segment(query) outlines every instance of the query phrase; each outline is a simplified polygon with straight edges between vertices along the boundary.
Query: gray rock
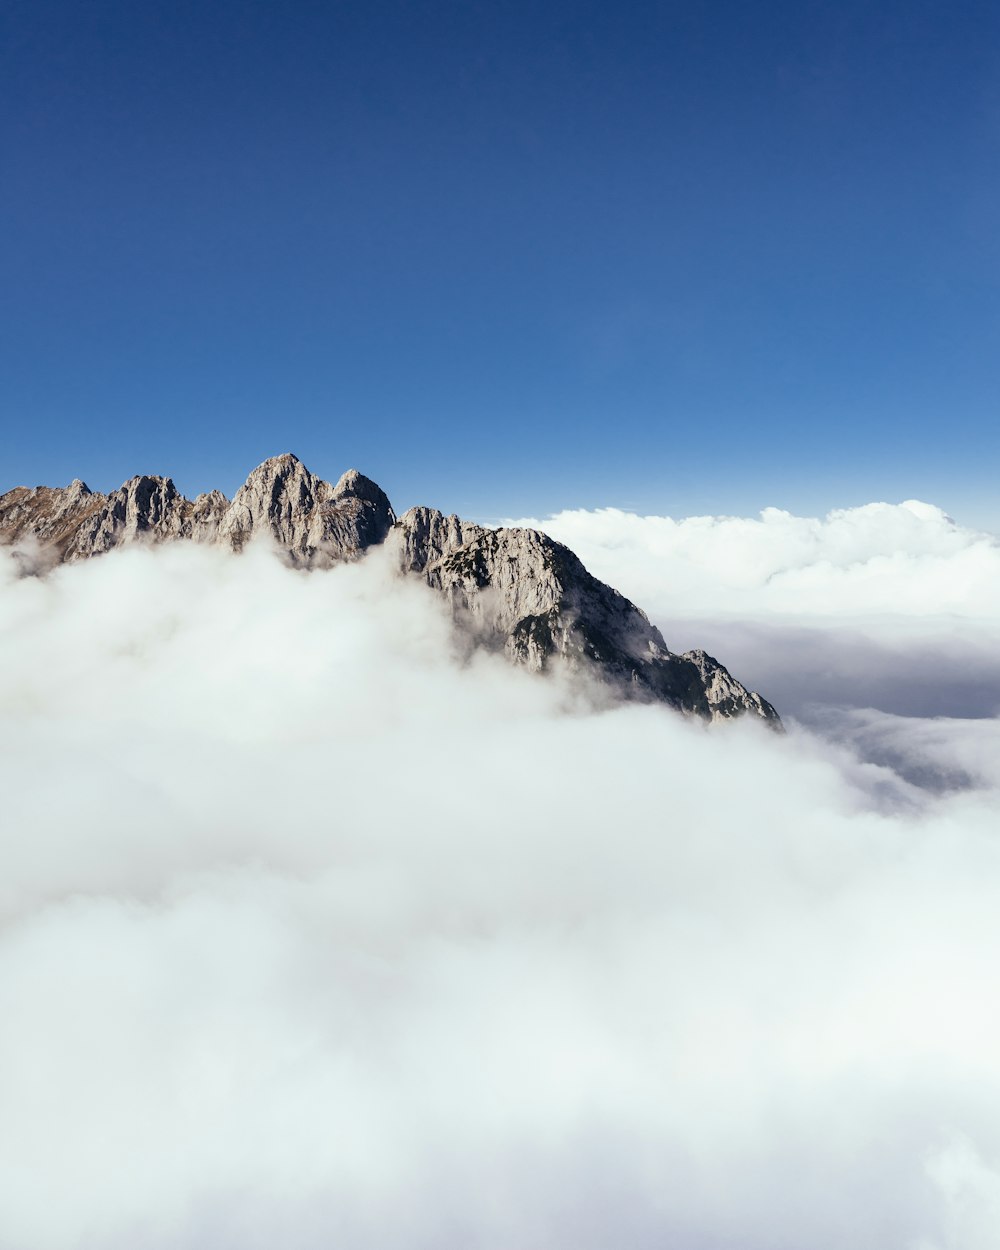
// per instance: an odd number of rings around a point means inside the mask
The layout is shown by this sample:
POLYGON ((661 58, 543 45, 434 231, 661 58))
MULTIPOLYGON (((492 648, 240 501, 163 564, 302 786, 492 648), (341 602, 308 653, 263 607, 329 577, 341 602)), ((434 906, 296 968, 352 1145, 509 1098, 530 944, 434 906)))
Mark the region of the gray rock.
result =
POLYGON ((719 662, 701 650, 675 655, 642 611, 616 591, 590 575, 572 551, 541 532, 528 529, 490 529, 425 507, 413 508, 397 521, 387 496, 374 482, 352 469, 333 485, 313 475, 295 456, 288 454, 267 460, 252 472, 231 503, 217 490, 188 501, 168 477, 136 476, 106 496, 92 492, 78 479, 65 488, 15 488, 0 497, 0 540, 20 552, 25 572, 39 573, 55 564, 91 557, 125 545, 183 540, 223 544, 238 552, 259 534, 270 538, 291 564, 312 569, 354 559, 383 542, 402 574, 418 576, 448 601, 456 621, 478 645, 501 651, 513 662, 540 672, 559 665, 595 676, 619 696, 632 700, 657 701, 714 721, 748 714, 780 727, 778 714, 766 700, 742 686, 719 662))
POLYGON ((261 532, 269 533, 291 561, 298 565, 325 566, 360 555, 370 546, 382 543, 396 518, 387 497, 375 483, 354 470, 347 471, 334 486, 310 473, 295 456, 288 454, 267 460, 250 474, 224 515, 219 528, 220 538, 239 551, 252 536, 261 532))
POLYGON ((0 542, 15 543, 29 540, 39 564, 44 567, 73 558, 73 551, 79 533, 106 505, 108 497, 91 491, 84 482, 76 478, 67 488, 38 487, 34 488, 18 487, 0 496, 0 542))
POLYGON ((379 487, 356 471, 349 471, 334 485, 315 477, 291 454, 271 458, 254 470, 231 503, 218 491, 201 494, 193 502, 180 494, 170 477, 136 476, 106 496, 94 493, 79 480, 64 488, 16 488, 0 497, 0 541, 16 545, 30 538, 44 555, 43 563, 48 565, 100 555, 119 546, 177 539, 226 543, 238 551, 255 535, 268 534, 293 564, 322 566, 353 558, 384 539, 395 519, 390 503, 379 487))
POLYGON ((106 497, 103 506, 82 521, 67 550, 66 559, 79 559, 106 552, 118 546, 140 542, 152 542, 176 538, 191 538, 195 532, 194 505, 180 494, 171 478, 143 475, 134 477, 106 497))
POLYGON ((503 651, 513 661, 542 672, 556 662, 597 675, 628 699, 663 702, 714 721, 749 714, 778 725, 778 714, 767 701, 743 687, 722 665, 702 651, 674 655, 644 613, 617 591, 591 576, 573 552, 543 533, 529 529, 487 529, 422 507, 404 513, 386 542, 404 572, 417 573, 448 598, 455 618, 466 623, 480 640, 503 651))

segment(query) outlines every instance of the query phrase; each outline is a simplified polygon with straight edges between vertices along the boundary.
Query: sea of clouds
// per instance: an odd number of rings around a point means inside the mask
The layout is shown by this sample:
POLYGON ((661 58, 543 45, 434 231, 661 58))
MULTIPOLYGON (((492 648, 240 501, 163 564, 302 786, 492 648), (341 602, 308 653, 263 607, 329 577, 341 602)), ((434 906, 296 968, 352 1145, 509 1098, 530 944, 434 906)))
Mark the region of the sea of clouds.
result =
POLYGON ((759 520, 638 518, 615 512, 564 513, 544 525, 650 612, 674 648, 704 644, 786 713, 786 736, 746 722, 709 728, 657 707, 602 708, 585 686, 514 671, 495 656, 467 656, 433 593, 392 575, 380 554, 330 572, 296 573, 260 547, 239 557, 187 545, 125 551, 30 579, 0 559, 0 778, 4 832, 0 904, 0 1238, 1 1250, 328 1250, 606 1250, 607 1246, 738 1250, 994 1250, 1000 1236, 1000 819, 998 755, 1000 548, 923 504, 861 508, 816 521, 768 511, 759 520))

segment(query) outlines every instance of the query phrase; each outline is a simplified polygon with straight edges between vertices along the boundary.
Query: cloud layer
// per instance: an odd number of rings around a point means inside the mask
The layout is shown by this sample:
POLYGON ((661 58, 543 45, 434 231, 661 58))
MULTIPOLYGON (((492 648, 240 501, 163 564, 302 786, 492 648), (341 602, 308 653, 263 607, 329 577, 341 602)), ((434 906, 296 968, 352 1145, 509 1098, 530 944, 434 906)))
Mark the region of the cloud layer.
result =
POLYGON ((911 721, 852 708, 828 712, 824 735, 796 728, 783 739, 747 723, 707 730, 657 707, 591 711, 585 690, 529 677, 490 657, 460 658, 441 606, 423 586, 394 580, 378 558, 327 573, 297 574, 258 548, 242 557, 181 546, 122 552, 36 580, 0 573, 0 744, 6 837, 0 891, 0 1246, 5 1250, 316 1247, 683 1247, 742 1250, 993 1250, 1000 1221, 1000 1008, 993 988, 999 936, 996 755, 967 722, 911 721), (961 783, 927 787, 920 768, 962 774, 961 783))
POLYGON ((565 511, 545 519, 512 522, 539 526, 577 552, 597 576, 610 579, 657 614, 740 617, 837 617, 843 619, 885 615, 922 618, 943 616, 1000 622, 1000 546, 994 536, 959 526, 936 506, 913 500, 898 505, 879 503, 833 511, 824 518, 798 517, 777 508, 767 508, 756 518, 713 516, 681 518, 637 515, 614 509, 565 511))

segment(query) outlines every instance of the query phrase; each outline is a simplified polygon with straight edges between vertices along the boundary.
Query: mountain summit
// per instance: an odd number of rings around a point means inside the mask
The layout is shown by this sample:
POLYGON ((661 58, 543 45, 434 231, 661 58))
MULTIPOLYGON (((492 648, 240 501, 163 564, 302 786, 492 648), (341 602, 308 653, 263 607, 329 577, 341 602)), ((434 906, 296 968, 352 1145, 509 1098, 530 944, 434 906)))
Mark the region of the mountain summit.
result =
POLYGON ((773 705, 738 682, 719 662, 701 650, 674 655, 644 613, 616 590, 592 577, 572 551, 538 530, 516 528, 492 529, 423 507, 412 508, 398 520, 386 495, 373 481, 350 469, 334 485, 315 476, 292 454, 268 459, 253 471, 231 502, 216 490, 189 500, 179 493, 170 477, 136 476, 108 495, 93 492, 79 479, 64 488, 18 487, 0 496, 0 542, 12 546, 27 572, 41 572, 55 565, 92 557, 124 545, 183 540, 227 545, 238 552, 255 536, 267 535, 292 565, 318 569, 360 557, 369 547, 384 546, 402 573, 419 577, 448 600, 454 617, 480 645, 503 651, 511 661, 541 672, 558 662, 593 674, 625 698, 660 702, 714 721, 747 714, 781 725, 773 705))

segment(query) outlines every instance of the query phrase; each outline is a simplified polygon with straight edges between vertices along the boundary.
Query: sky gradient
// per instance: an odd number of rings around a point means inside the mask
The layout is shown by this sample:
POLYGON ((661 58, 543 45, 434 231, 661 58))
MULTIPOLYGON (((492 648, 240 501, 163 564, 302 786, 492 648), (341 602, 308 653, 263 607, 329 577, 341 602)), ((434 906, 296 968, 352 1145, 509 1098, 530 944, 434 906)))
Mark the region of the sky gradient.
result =
POLYGON ((267 3, 14 3, 0 10, 2 169, 0 256, 0 488, 81 477, 106 490, 137 471, 170 473, 187 494, 218 485, 230 495, 255 462, 287 449, 328 478, 353 465, 380 481, 400 509, 420 501, 482 517, 606 505, 663 513, 754 511, 768 504, 813 512, 877 499, 929 498, 970 523, 1000 523, 995 481, 998 445, 1000 9, 977 3, 569 4, 267 3))

